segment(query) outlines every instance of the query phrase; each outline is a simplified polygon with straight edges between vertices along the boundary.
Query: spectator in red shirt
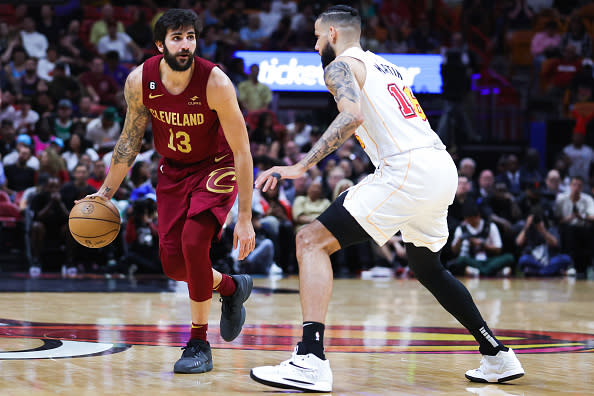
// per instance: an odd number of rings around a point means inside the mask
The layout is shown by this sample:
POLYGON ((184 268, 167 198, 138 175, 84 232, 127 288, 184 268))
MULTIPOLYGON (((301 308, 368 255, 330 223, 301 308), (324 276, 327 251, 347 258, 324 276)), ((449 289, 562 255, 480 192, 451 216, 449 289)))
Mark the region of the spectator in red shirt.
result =
POLYGON ((115 98, 120 88, 112 77, 104 74, 104 63, 103 59, 99 57, 95 57, 91 62, 89 71, 82 74, 79 79, 81 83, 95 104, 110 105, 115 104, 115 98))
POLYGON ((98 159, 93 162, 93 166, 91 174, 87 182, 89 185, 98 190, 101 186, 105 178, 106 174, 106 165, 102 159, 98 159))

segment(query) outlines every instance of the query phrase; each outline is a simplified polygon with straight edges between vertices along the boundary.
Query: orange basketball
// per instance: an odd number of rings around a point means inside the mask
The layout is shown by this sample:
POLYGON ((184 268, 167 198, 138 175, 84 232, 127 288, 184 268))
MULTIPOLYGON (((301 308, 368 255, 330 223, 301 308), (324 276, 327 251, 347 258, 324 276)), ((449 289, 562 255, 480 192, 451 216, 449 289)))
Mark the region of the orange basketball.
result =
POLYGON ((86 247, 93 248, 98 248, 106 246, 114 240, 120 231, 120 218, 119 211, 111 201, 107 201, 97 197, 89 197, 79 201, 72 209, 69 216, 69 225, 70 231, 75 240, 86 247))

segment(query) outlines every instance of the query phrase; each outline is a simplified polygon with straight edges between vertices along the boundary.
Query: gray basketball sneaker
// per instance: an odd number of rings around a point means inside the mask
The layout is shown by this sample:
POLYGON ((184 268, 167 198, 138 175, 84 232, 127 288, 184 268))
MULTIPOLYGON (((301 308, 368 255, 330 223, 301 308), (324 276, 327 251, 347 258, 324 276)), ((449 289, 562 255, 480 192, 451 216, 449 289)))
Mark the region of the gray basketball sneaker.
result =
POLYGON ((210 344, 206 341, 196 339, 188 341, 187 346, 182 348, 183 350, 182 357, 174 364, 174 373, 182 373, 189 374, 202 373, 210 371, 213 369, 213 364, 210 344))
POLYGON ((223 339, 228 342, 233 341, 240 333, 246 317, 246 311, 243 304, 250 296, 253 286, 253 281, 250 275, 241 274, 231 276, 236 284, 236 291, 230 296, 221 296, 220 300, 222 304, 221 308, 222 312, 220 322, 220 334, 223 339))

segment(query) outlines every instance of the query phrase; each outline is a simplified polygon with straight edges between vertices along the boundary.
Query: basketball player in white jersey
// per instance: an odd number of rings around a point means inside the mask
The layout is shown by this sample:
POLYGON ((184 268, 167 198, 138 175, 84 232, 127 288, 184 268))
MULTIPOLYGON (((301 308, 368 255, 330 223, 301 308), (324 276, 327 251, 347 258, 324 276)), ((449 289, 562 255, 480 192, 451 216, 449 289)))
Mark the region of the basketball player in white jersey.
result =
POLYGON ((275 187, 280 178, 293 179, 299 177, 333 151, 354 134, 376 168, 375 172, 345 192, 321 215, 297 234, 297 256, 299 264, 300 294, 303 318, 303 336, 291 358, 277 366, 257 367, 251 370, 251 377, 258 382, 275 387, 324 392, 332 391, 332 373, 323 351, 324 323, 331 294, 333 277, 329 256, 336 251, 353 244, 372 239, 381 246, 399 230, 405 243, 410 266, 417 278, 437 299, 476 339, 483 357, 480 368, 465 372, 468 380, 480 382, 502 382, 522 377, 524 371, 514 352, 500 343, 483 320, 467 289, 440 264, 439 252, 446 242, 448 235, 446 219, 448 207, 453 201, 457 185, 457 168, 436 133, 432 130, 422 109, 409 87, 404 84, 400 69, 384 59, 360 47, 361 20, 358 12, 349 6, 333 6, 320 15, 315 24, 316 50, 321 54, 325 83, 337 102, 339 114, 310 151, 300 162, 292 166, 274 167, 260 174, 254 185, 264 191, 275 187))

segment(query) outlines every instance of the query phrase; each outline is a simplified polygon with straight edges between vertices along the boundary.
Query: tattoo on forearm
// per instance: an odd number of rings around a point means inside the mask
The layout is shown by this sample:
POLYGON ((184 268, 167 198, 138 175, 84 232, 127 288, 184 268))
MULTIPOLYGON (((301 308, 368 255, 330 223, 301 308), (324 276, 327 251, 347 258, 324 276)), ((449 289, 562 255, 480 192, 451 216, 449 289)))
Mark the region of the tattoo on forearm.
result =
POLYGON ((140 150, 144 133, 144 123, 142 123, 142 127, 138 128, 134 123, 135 122, 126 120, 123 132, 115 146, 113 156, 114 164, 123 163, 127 163, 129 167, 132 165, 136 156, 140 150), (133 125, 128 126, 129 123, 133 125))
POLYGON ((346 99, 354 103, 358 102, 360 99, 360 91, 356 87, 357 82, 348 64, 342 61, 335 61, 326 67, 324 74, 325 83, 330 92, 334 95, 337 102, 343 99, 346 99))
MULTIPOLYGON (((351 136, 359 125, 357 117, 347 111, 341 111, 322 136, 300 163, 308 169, 335 150, 351 136)), ((358 103, 360 100, 360 91, 356 84, 358 84, 348 64, 342 61, 335 61, 326 67, 324 72, 325 82, 329 90, 335 97, 336 101, 347 100, 353 103, 358 103)))
POLYGON ((125 163, 129 166, 131 166, 142 145, 143 138, 150 113, 146 107, 142 104, 142 89, 131 89, 127 81, 125 89, 125 94, 128 107, 126 118, 121 135, 114 149, 113 158, 114 164, 125 163))
POLYGON ((347 112, 341 112, 334 120, 325 132, 302 160, 301 163, 308 169, 341 146, 352 134, 355 131, 359 124, 355 116, 347 112))

